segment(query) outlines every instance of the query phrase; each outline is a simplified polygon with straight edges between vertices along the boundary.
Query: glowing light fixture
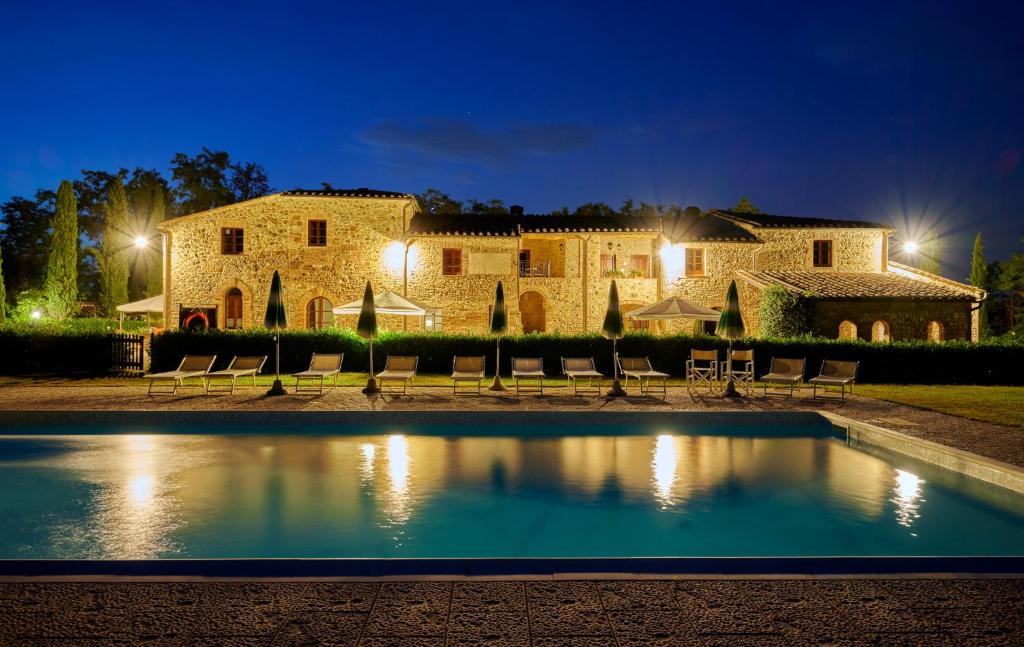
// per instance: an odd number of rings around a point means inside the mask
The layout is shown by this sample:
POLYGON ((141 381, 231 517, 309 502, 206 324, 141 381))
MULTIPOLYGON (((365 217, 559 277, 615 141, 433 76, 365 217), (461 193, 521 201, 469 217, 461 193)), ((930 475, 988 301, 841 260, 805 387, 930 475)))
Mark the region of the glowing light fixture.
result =
POLYGON ((403 271, 403 267, 405 258, 405 248, 404 244, 398 241, 393 241, 384 248, 382 256, 382 262, 386 271, 394 275, 401 275, 403 271))
POLYGON ((660 251, 665 277, 670 279, 678 277, 682 275, 685 264, 685 248, 681 245, 670 244, 662 247, 660 251))
POLYGON ((906 253, 910 254, 914 254, 918 251, 919 247, 918 243, 914 241, 908 241, 904 243, 903 249, 906 253))
POLYGON ((148 247, 148 239, 144 236, 140 235, 135 237, 134 242, 135 246, 141 249, 148 247))
POLYGON ((42 315, 41 311, 39 310, 33 310, 30 315, 32 319, 37 320, 41 319, 42 315))

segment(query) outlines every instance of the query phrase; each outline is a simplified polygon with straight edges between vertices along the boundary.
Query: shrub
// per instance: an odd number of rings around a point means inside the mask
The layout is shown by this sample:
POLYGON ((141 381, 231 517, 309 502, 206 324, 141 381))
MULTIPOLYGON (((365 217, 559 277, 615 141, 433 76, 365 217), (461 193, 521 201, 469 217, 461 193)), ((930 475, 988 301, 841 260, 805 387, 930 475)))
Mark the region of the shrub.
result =
POLYGON ((769 338, 792 338, 810 334, 811 328, 811 307, 807 298, 793 293, 776 284, 764 289, 759 307, 760 329, 759 336, 769 338))
MULTIPOLYGON (((922 341, 900 341, 882 344, 867 342, 804 337, 792 339, 747 339, 736 343, 737 348, 754 348, 758 375, 767 372, 771 357, 807 358, 807 376, 816 375, 823 359, 861 360, 860 382, 893 383, 1024 384, 1024 375, 1018 370, 1024 359, 1024 344, 1014 341, 994 340, 976 344, 954 340, 939 344, 922 341)), ((218 354, 217 367, 225 367, 233 355, 268 354, 267 371, 273 370, 273 334, 261 329, 237 332, 217 331, 198 333, 175 330, 155 335, 152 344, 153 371, 175 368, 184 353, 218 354)), ((419 355, 421 373, 449 373, 453 355, 486 355, 488 372, 492 373, 495 352, 494 337, 474 335, 382 333, 375 343, 375 370, 381 370, 387 355, 419 355)), ((502 372, 508 376, 512 357, 543 357, 547 374, 560 375, 560 357, 593 356, 599 370, 611 375, 611 342, 596 333, 583 335, 535 334, 503 337, 501 344, 502 372)), ((281 372, 288 373, 307 368, 311 353, 345 353, 343 371, 366 372, 367 344, 352 332, 335 330, 281 332, 281 372)), ((680 377, 691 348, 725 350, 727 342, 716 337, 680 335, 655 337, 645 333, 632 333, 619 340, 620 356, 649 356, 655 368, 680 377)))

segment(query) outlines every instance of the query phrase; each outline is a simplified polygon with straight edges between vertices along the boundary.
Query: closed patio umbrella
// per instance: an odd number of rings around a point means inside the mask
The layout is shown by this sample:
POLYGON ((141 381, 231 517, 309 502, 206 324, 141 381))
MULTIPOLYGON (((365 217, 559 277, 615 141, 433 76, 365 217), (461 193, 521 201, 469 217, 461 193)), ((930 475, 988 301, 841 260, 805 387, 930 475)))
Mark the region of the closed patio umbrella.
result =
POLYGON ((606 395, 610 397, 626 396, 626 392, 622 388, 618 376, 617 351, 617 340, 623 336, 625 328, 620 306, 616 282, 612 280, 610 285, 608 306, 602 328, 602 334, 613 341, 613 385, 606 395))
MULTIPOLYGON (((357 334, 369 341, 369 376, 367 386, 361 391, 367 395, 379 392, 374 375, 373 358, 373 340, 378 335, 375 301, 371 284, 368 280, 359 312, 359 318, 357 324, 357 334)), ((334 312, 338 311, 337 307, 334 312)))
POLYGON ((500 378, 500 343, 501 335, 507 332, 507 315, 502 282, 499 280, 496 288, 495 299, 489 324, 489 329, 492 334, 496 335, 497 339, 496 344, 496 359, 495 376, 493 381, 489 388, 492 391, 504 391, 505 389, 500 378))
POLYGON ((716 331, 716 335, 729 340, 729 345, 727 359, 727 373, 729 377, 726 390, 724 395, 728 397, 740 397, 741 395, 736 389, 732 377, 731 367, 732 355, 732 344, 734 339, 743 338, 745 330, 740 311, 737 288, 735 280, 733 280, 726 296, 726 303, 720 315, 716 331))
POLYGON ((278 271, 274 270, 264 322, 264 327, 275 331, 275 380, 272 387, 266 395, 282 395, 286 393, 280 378, 279 368, 280 350, 280 329, 287 326, 281 279, 278 271))

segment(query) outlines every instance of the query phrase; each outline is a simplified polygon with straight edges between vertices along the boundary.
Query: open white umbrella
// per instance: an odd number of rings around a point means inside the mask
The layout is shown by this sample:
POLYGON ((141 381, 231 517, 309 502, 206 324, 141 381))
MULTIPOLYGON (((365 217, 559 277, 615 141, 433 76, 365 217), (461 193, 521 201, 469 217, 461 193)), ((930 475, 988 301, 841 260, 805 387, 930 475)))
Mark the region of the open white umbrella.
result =
POLYGON ((648 320, 695 319, 705 321, 718 321, 721 313, 717 311, 698 305, 676 296, 672 296, 656 303, 627 312, 626 316, 633 319, 648 320))
POLYGON ((149 298, 117 306, 117 310, 119 314, 119 328, 123 330, 124 314, 146 314, 147 318, 147 329, 149 326, 149 319, 150 315, 155 313, 162 314, 164 305, 164 295, 158 295, 149 298))
MULTIPOLYGON (((386 292, 374 297, 374 307, 377 314, 386 314, 408 316, 421 316, 435 310, 420 305, 394 292, 386 292)), ((364 301, 360 299, 331 309, 333 313, 338 315, 353 314, 360 314, 364 301)))

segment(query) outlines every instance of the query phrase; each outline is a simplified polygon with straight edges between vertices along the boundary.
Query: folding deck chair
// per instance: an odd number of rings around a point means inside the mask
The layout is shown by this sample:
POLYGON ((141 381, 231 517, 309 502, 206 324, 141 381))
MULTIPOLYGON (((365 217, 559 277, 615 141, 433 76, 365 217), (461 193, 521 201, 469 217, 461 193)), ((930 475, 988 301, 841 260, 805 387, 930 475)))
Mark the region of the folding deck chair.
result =
POLYGON ((593 357, 583 358, 570 358, 562 357, 561 360, 563 372, 573 387, 574 395, 580 395, 579 383, 582 379, 586 381, 586 385, 581 393, 599 395, 601 390, 601 381, 605 376, 596 370, 593 357), (595 386, 593 380, 597 381, 595 386))
POLYGON ((387 356, 384 370, 375 376, 380 382, 381 392, 406 394, 409 386, 415 377, 418 364, 418 356, 387 356), (387 382, 401 383, 401 390, 395 389, 387 392, 386 387, 387 382))
MULTIPOLYGON (((451 377, 453 384, 453 394, 460 394, 459 387, 460 383, 475 383, 475 394, 480 395, 482 382, 485 376, 485 356, 453 356, 453 371, 451 377)), ((460 393, 472 393, 472 391, 464 390, 460 393)))
POLYGON ((846 386, 849 385, 851 396, 859 365, 859 361, 824 360, 819 375, 809 380, 812 385, 812 398, 816 398, 816 389, 820 385, 826 393, 828 387, 840 387, 841 400, 845 400, 846 386))
POLYGON ((187 387, 186 380, 194 378, 199 380, 199 384, 194 386, 205 389, 205 382, 203 378, 209 371, 216 359, 216 355, 207 356, 191 355, 185 355, 176 370, 150 374, 143 377, 150 380, 147 395, 160 394, 175 394, 177 389, 187 387), (171 382, 170 391, 157 385, 162 382, 171 382))
POLYGON ((520 384, 521 380, 537 380, 539 385, 535 388, 529 387, 522 388, 524 392, 538 392, 543 395, 544 382, 543 358, 522 358, 512 357, 512 375, 515 385, 517 396, 520 392, 521 386, 520 384))
POLYGON ((319 354, 313 353, 308 370, 293 374, 296 380, 295 393, 322 393, 325 380, 329 377, 333 377, 333 386, 337 387, 337 380, 343 362, 344 354, 319 354), (308 382, 307 386, 302 385, 303 380, 308 382))
POLYGON ((633 358, 619 357, 617 359, 621 373, 624 375, 627 389, 630 378, 636 378, 641 394, 648 392, 657 392, 667 397, 667 380, 669 374, 653 370, 648 357, 641 357, 633 358), (651 380, 655 380, 655 388, 651 386, 651 380))
POLYGON ((806 360, 802 358, 796 359, 774 358, 773 356, 769 373, 760 378, 764 384, 764 394, 767 398, 769 385, 778 385, 774 388, 781 389, 789 386, 789 398, 793 395, 794 389, 802 383, 806 360))
POLYGON ((265 356, 234 356, 226 369, 211 372, 204 374, 206 393, 233 393, 237 378, 252 377, 252 387, 256 389, 256 376, 261 370, 267 359, 265 356), (229 384, 218 386, 214 386, 214 381, 219 378, 229 380, 229 384))
POLYGON ((690 359, 686 361, 686 389, 691 391, 705 384, 710 392, 714 390, 719 377, 718 368, 718 350, 706 350, 690 349, 690 359))

